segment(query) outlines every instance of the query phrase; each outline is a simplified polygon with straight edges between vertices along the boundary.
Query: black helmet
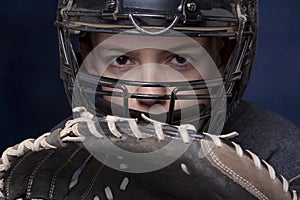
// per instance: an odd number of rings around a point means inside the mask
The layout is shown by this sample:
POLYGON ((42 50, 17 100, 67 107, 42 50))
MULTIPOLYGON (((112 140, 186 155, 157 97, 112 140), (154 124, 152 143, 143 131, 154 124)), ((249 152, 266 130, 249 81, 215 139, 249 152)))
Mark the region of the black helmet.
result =
POLYGON ((130 110, 128 103, 129 99, 156 99, 168 101, 168 106, 166 122, 170 124, 201 122, 197 125, 199 130, 208 130, 209 124, 218 124, 216 128, 210 131, 217 132, 222 130, 223 124, 233 111, 241 99, 248 82, 256 48, 258 25, 258 6, 256 0, 96 0, 59 0, 57 16, 57 21, 60 55, 61 77, 64 83, 69 100, 78 105, 84 103, 86 107, 93 108, 98 116, 117 113, 125 116, 138 117, 140 112, 130 110), (144 35, 154 38, 168 36, 199 38, 213 38, 222 41, 221 58, 223 67, 217 66, 221 72, 220 76, 209 79, 181 81, 162 81, 154 82, 117 78, 87 73, 81 66, 83 62, 82 55, 77 53, 78 46, 73 42, 76 37, 82 42, 88 42, 89 35, 94 32, 99 33, 137 36, 144 35), (179 120, 175 115, 179 113, 174 107, 176 101, 181 99, 188 100, 194 96, 197 100, 204 99, 209 99, 211 103, 201 104, 196 110, 199 115, 193 114, 193 106, 179 110, 187 109, 190 115, 179 120), (172 88, 170 94, 141 94, 128 91, 130 86, 141 87, 165 87, 172 88), (123 99, 122 105, 113 105, 123 111, 112 113, 112 105, 104 96, 117 96, 123 99), (80 103, 72 97, 75 86, 80 88, 78 93, 81 98, 80 103), (204 94, 196 90, 209 90, 209 94, 204 94), (92 98, 87 95, 92 90, 88 87, 93 87, 92 98), (76 81, 78 74, 82 74, 80 81, 76 81), (194 94, 187 94, 187 90, 193 90, 194 94), (117 88, 118 92, 106 88, 117 88))

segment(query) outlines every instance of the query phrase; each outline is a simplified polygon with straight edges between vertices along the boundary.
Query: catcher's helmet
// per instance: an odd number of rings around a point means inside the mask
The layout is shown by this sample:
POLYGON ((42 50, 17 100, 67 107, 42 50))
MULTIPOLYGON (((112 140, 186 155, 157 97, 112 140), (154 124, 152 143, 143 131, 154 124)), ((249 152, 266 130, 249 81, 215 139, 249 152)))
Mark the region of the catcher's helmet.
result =
MULTIPOLYGON (((218 123, 217 128, 210 131, 220 131, 226 118, 232 113, 242 96, 248 82, 256 47, 258 23, 258 13, 257 0, 139 0, 59 0, 57 16, 57 21, 60 55, 61 77, 63 79, 69 101, 77 105, 82 104, 100 116, 109 114, 139 117, 140 111, 130 109, 128 102, 132 99, 155 99, 168 101, 168 106, 166 122, 172 124, 183 123, 190 123, 197 124, 199 130, 207 130, 210 124, 218 123), (223 62, 215 64, 220 72, 220 76, 209 77, 198 80, 189 80, 185 81, 177 79, 160 80, 156 82, 151 82, 141 79, 120 78, 110 77, 103 74, 90 74, 86 68, 82 58, 86 57, 76 53, 78 47, 74 43, 73 34, 82 43, 89 43, 90 33, 117 34, 125 38, 133 35, 137 38, 143 35, 151 38, 155 41, 169 37, 211 38, 221 41, 222 47, 219 52, 223 62), (141 94, 127 89, 133 87, 165 87, 170 89, 170 94, 141 94), (200 106, 197 105, 197 115, 193 106, 176 110, 176 101, 187 101, 192 99, 196 100, 200 106), (116 97, 123 98, 122 104, 115 104, 108 101, 116 97), (184 109, 188 110, 184 116, 180 118, 176 117, 178 112, 182 114, 184 109), (74 87, 79 88, 75 96, 80 98, 74 99, 74 87), (113 107, 120 108, 122 112, 115 111, 113 107), (198 91, 209 91, 209 95, 198 91), (210 103, 203 103, 202 99, 206 99, 210 103)), ((146 48, 153 48, 162 49, 165 47, 150 46, 146 44, 146 48)), ((125 53, 136 50, 135 48, 128 48, 125 53)), ((180 57, 178 61, 186 61, 180 57)))

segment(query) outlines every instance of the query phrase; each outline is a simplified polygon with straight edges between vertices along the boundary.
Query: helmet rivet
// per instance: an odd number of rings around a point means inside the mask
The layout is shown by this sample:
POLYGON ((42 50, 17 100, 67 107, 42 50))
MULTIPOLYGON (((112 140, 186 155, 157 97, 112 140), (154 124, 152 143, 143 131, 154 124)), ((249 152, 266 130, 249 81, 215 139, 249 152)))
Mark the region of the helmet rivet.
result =
POLYGON ((106 5, 107 9, 112 10, 114 9, 116 5, 116 1, 114 0, 107 0, 107 4, 106 5))
POLYGON ((196 3, 192 2, 190 2, 186 4, 186 6, 188 10, 188 11, 192 12, 196 11, 197 7, 196 3))

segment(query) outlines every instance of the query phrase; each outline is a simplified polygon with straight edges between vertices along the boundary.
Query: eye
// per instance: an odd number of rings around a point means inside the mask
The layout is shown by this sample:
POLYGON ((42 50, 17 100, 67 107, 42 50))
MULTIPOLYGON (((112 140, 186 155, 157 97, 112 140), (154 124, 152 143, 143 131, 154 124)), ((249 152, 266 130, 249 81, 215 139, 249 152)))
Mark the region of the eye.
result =
POLYGON ((191 68, 192 66, 192 65, 184 56, 180 55, 173 55, 167 63, 169 66, 175 69, 180 71, 182 70, 186 70, 191 68))
POLYGON ((120 68, 127 66, 125 65, 132 65, 133 63, 133 61, 128 57, 123 55, 112 59, 111 67, 112 66, 117 67, 121 67, 120 68))
POLYGON ((171 61, 172 63, 176 64, 180 64, 180 65, 189 63, 187 62, 186 58, 183 57, 179 55, 175 55, 171 61))

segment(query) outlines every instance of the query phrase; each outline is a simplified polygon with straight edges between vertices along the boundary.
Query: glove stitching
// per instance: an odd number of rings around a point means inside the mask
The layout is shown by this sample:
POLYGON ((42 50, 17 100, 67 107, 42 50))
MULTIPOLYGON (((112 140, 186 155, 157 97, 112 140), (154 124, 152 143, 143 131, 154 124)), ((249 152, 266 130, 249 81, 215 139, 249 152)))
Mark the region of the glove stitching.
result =
MULTIPOLYGON (((0 172, 5 171, 10 167, 11 160, 12 160, 10 156, 15 157, 15 156, 19 157, 25 154, 29 151, 40 151, 41 149, 54 148, 58 148, 51 145, 44 139, 51 133, 46 133, 35 140, 30 139, 22 142, 18 146, 9 148, 3 154, 1 160, 0 168, 0 172)), ((234 172, 230 172, 232 170, 223 164, 218 158, 212 151, 212 150, 209 146, 208 141, 205 141, 206 147, 209 151, 209 154, 215 163, 228 174, 231 175, 238 180, 240 180, 243 182, 244 177, 241 177, 234 172), (228 171, 225 170, 230 170, 228 171)), ((288 183, 284 177, 281 177, 283 184, 283 190, 287 193, 289 188, 288 183)), ((80 134, 74 136, 68 137, 74 141, 79 141, 82 139, 80 134)), ((0 192, 4 197, 2 190, 4 186, 1 182, 3 183, 3 179, 1 179, 0 186, 0 192)), ((73 124, 74 129, 70 129, 69 133, 73 130, 78 130, 77 124, 73 124)), ((293 190, 293 200, 297 199, 297 193, 293 190)), ((83 121, 87 123, 89 130, 92 129, 94 130, 94 126, 93 126, 89 126, 89 122, 83 121)), ((168 135, 165 136, 176 139, 180 139, 180 138, 168 135)), ((236 149, 237 154, 242 158, 242 154, 236 149)), ((27 158, 28 154, 22 157, 20 161, 27 158)), ((193 140, 200 140, 202 139, 192 137, 193 140)), ((95 119, 94 119, 90 121, 92 121, 95 126, 95 119)), ((270 168, 268 167, 269 174, 271 174, 270 168)), ((91 185, 92 188, 95 182, 95 180, 91 185)), ((14 168, 10 175, 14 173, 14 168)), ((81 122, 80 120, 75 123, 81 122)), ((252 155, 252 160, 254 160, 252 155)), ((271 175, 270 175, 271 179, 272 179, 271 175)), ((93 178, 97 179, 96 177, 93 178)), ((9 187, 8 190, 9 191, 9 187)))
MULTIPOLYGON (((3 172, 8 170, 12 161, 13 157, 20 157, 26 154, 27 152, 32 151, 38 151, 42 149, 44 149, 57 148, 54 146, 49 144, 46 140, 46 137, 50 134, 49 132, 42 135, 35 140, 33 139, 29 139, 25 140, 17 145, 13 147, 8 148, 4 151, 0 160, 0 172, 3 172)), ((0 197, 4 198, 3 190, 4 184, 0 184, 0 197)), ((3 178, 1 177, 0 181, 3 182, 3 178)))
MULTIPOLYGON (((85 192, 82 194, 81 199, 84 199, 82 200, 86 199, 86 198, 91 191, 94 186, 95 183, 99 175, 103 169, 105 165, 103 163, 101 166, 97 168, 96 172, 95 172, 89 185, 85 192)), ((107 157, 106 158, 107 160, 107 157)))
MULTIPOLYGON (((262 160, 255 154, 249 150, 246 150, 250 155, 251 156, 254 163, 257 168, 261 168, 261 161, 267 166, 267 170, 269 174, 271 180, 275 181, 276 177, 276 173, 273 167, 268 163, 264 160, 262 160)), ((281 179, 282 187, 283 190, 286 194, 289 190, 289 183, 285 177, 281 175, 281 179)), ((237 144, 233 142, 231 142, 235 147, 237 153, 239 157, 242 157, 243 155, 243 151, 241 147, 237 144)), ((298 197, 296 196, 298 195, 296 191, 294 190, 292 190, 292 193, 290 193, 293 199, 293 200, 297 200, 298 197)))
POLYGON ((205 140, 204 143, 206 148, 209 153, 208 153, 216 165, 220 167, 223 171, 225 173, 229 175, 229 177, 232 176, 232 179, 236 179, 237 181, 242 182, 247 186, 249 190, 251 190, 255 193, 260 197, 260 199, 264 200, 268 200, 268 198, 260 191, 253 185, 248 181, 236 173, 231 169, 219 160, 218 158, 213 152, 209 145, 207 140, 205 140))
POLYGON ((44 165, 47 160, 53 155, 54 151, 51 151, 51 152, 47 154, 47 156, 42 159, 35 168, 31 174, 29 179, 28 182, 28 186, 26 192, 27 190, 26 197, 28 199, 29 199, 31 195, 31 191, 34 180, 35 177, 40 168, 44 165))
POLYGON ((72 160, 77 154, 81 149, 82 148, 77 148, 69 157, 62 166, 57 169, 51 179, 51 182, 48 195, 50 199, 53 199, 57 179, 62 170, 70 164, 72 160))
POLYGON ((9 199, 10 195, 10 188, 11 180, 16 170, 21 164, 22 162, 26 160, 26 158, 32 154, 34 152, 29 152, 29 153, 23 156, 17 163, 13 168, 10 173, 6 181, 6 183, 7 183, 5 188, 6 194, 6 198, 9 199))

